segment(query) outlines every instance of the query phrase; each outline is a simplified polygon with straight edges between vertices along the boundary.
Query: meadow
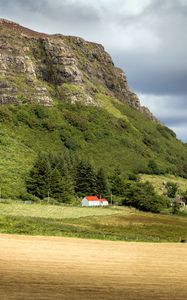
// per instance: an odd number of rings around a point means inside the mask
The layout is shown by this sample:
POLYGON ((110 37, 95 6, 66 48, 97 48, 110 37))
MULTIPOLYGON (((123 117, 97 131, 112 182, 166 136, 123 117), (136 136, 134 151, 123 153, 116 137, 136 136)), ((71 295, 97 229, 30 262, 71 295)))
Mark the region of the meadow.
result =
POLYGON ((123 241, 161 242, 179 242, 182 240, 187 240, 187 218, 184 216, 175 216, 167 214, 154 214, 141 212, 132 208, 120 207, 98 208, 91 208, 73 207, 50 205, 34 204, 8 203, 10 204, 0 203, 0 233, 22 234, 33 235, 58 236, 76 237, 83 238, 108 240, 123 241))
POLYGON ((36 218, 55 219, 75 219, 83 217, 96 216, 103 216, 115 214, 121 212, 120 209, 116 208, 108 208, 110 209, 102 208, 96 208, 92 207, 90 208, 76 207, 72 207, 57 205, 52 205, 44 204, 46 205, 36 204, 31 204, 17 203, 13 201, 9 204, 0 204, 0 215, 5 216, 32 217, 36 218))

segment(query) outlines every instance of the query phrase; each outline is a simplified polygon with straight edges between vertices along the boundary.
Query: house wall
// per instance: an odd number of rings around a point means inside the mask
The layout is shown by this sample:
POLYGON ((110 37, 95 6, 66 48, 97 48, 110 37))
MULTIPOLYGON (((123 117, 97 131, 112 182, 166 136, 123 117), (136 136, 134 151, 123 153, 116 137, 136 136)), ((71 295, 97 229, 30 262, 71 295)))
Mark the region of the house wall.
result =
POLYGON ((83 198, 82 202, 82 206, 89 206, 89 201, 85 198, 83 198))
POLYGON ((89 201, 89 206, 100 206, 100 204, 101 206, 100 201, 89 201))
POLYGON ((103 201, 102 204, 104 206, 108 206, 109 205, 108 201, 103 201))

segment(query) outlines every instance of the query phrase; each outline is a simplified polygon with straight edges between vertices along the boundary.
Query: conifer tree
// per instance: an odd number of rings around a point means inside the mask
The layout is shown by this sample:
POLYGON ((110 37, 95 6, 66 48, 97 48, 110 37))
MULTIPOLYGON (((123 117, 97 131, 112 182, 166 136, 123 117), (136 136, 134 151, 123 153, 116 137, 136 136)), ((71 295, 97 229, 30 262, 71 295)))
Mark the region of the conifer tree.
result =
POLYGON ((93 167, 90 162, 86 162, 80 161, 77 166, 76 179, 76 186, 75 188, 76 192, 83 195, 88 194, 93 195, 97 193, 96 186, 96 175, 94 170, 93 167))
POLYGON ((120 169, 116 168, 114 171, 114 172, 110 179, 111 185, 111 190, 114 195, 118 196, 122 196, 124 193, 124 184, 121 173, 120 169))
POLYGON ((34 165, 32 170, 30 171, 30 175, 26 182, 27 190, 30 193, 42 199, 48 196, 48 194, 53 198, 57 199, 61 202, 67 202, 71 199, 74 194, 74 183, 70 173, 68 169, 68 165, 66 161, 61 154, 59 155, 51 153, 49 154, 40 154, 37 159, 34 165))
POLYGON ((97 174, 96 183, 97 190, 97 194, 101 196, 101 197, 105 196, 109 193, 109 189, 107 181, 104 170, 103 168, 100 168, 97 174))
POLYGON ((30 175, 26 182, 27 191, 32 194, 42 199, 43 198, 47 197, 47 195, 50 189, 51 177, 51 167, 48 158, 45 154, 39 154, 39 155, 31 171, 30 170, 30 175))
POLYGON ((54 198, 55 199, 61 199, 63 194, 62 182, 62 178, 60 173, 58 169, 56 168, 51 171, 50 181, 50 185, 49 189, 50 197, 54 198))
POLYGON ((67 175, 62 177, 61 186, 62 184, 62 195, 60 201, 61 202, 69 202, 72 198, 73 197, 75 192, 74 189, 74 184, 72 180, 71 175, 70 177, 67 173, 67 175))

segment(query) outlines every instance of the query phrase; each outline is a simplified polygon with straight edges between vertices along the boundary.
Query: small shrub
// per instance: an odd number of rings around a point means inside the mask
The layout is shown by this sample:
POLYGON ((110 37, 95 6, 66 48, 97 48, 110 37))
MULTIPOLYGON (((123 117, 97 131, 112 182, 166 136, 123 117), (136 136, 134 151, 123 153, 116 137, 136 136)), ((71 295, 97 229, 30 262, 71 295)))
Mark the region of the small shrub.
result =
POLYGON ((86 120, 85 120, 76 113, 69 111, 66 110, 64 116, 69 123, 70 124, 78 129, 83 132, 87 130, 87 124, 86 120))
POLYGON ((0 106, 0 122, 6 121, 10 121, 11 119, 11 115, 12 115, 7 106, 0 106))
POLYGON ((140 178, 138 174, 132 173, 128 175, 128 179, 132 181, 140 181, 140 178))
POLYGON ((175 197, 178 190, 178 186, 179 187, 177 183, 173 182, 167 182, 165 185, 167 191, 167 195, 169 198, 173 198, 175 197))
POLYGON ((128 128, 128 124, 124 119, 120 118, 118 120, 118 127, 123 129, 127 129, 128 128))
POLYGON ((175 200, 172 206, 172 214, 175 215, 179 214, 180 212, 180 204, 177 202, 175 200))
POLYGON ((154 143, 153 139, 150 139, 152 138, 148 135, 145 135, 143 139, 143 143, 148 146, 150 147, 150 146, 154 145, 155 141, 154 143))
POLYGON ((152 158, 150 161, 149 159, 148 166, 148 174, 154 174, 159 175, 160 173, 159 167, 158 166, 156 162, 156 160, 155 162, 152 158))
POLYGON ((32 128, 33 126, 37 125, 36 119, 27 111, 21 110, 19 111, 18 112, 16 116, 18 121, 23 123, 27 125, 32 128))
POLYGON ((78 148, 78 146, 75 141, 71 138, 67 138, 64 143, 64 144, 66 147, 67 148, 71 150, 75 150, 74 151, 78 148))
POLYGON ((71 134, 72 135, 70 130, 64 129, 63 128, 60 132, 60 137, 61 141, 65 142, 67 139, 71 138, 71 134))
POLYGON ((88 131, 87 130, 84 134, 84 138, 86 142, 92 142, 94 140, 95 136, 92 132, 88 131))
POLYGON ((21 200, 25 201, 40 202, 40 199, 37 197, 29 193, 24 193, 20 196, 21 200))
POLYGON ((56 128, 55 124, 53 124, 55 123, 50 120, 43 120, 42 125, 42 127, 48 130, 49 131, 54 131, 56 128))
POLYGON ((43 119, 48 118, 49 114, 48 112, 48 108, 47 108, 43 106, 38 106, 34 108, 34 112, 35 114, 38 118, 43 119))

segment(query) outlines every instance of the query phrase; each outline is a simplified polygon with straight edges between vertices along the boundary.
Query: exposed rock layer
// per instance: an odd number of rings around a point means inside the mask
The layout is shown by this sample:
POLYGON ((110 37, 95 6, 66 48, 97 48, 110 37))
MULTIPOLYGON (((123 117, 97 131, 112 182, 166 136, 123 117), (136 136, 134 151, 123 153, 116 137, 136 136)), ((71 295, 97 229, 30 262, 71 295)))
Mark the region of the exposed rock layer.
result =
POLYGON ((97 105, 103 105, 98 101, 97 94, 101 93, 107 96, 118 99, 125 102, 130 106, 141 111, 150 117, 154 118, 147 108, 142 107, 138 98, 128 87, 127 79, 123 71, 115 67, 109 54, 105 52, 103 46, 99 44, 88 42, 78 37, 72 37, 60 35, 49 35, 36 32, 9 21, 2 19, 0 21, 0 104, 13 103, 41 103, 48 106, 52 106, 55 99, 73 102, 80 101, 86 104, 97 105))

